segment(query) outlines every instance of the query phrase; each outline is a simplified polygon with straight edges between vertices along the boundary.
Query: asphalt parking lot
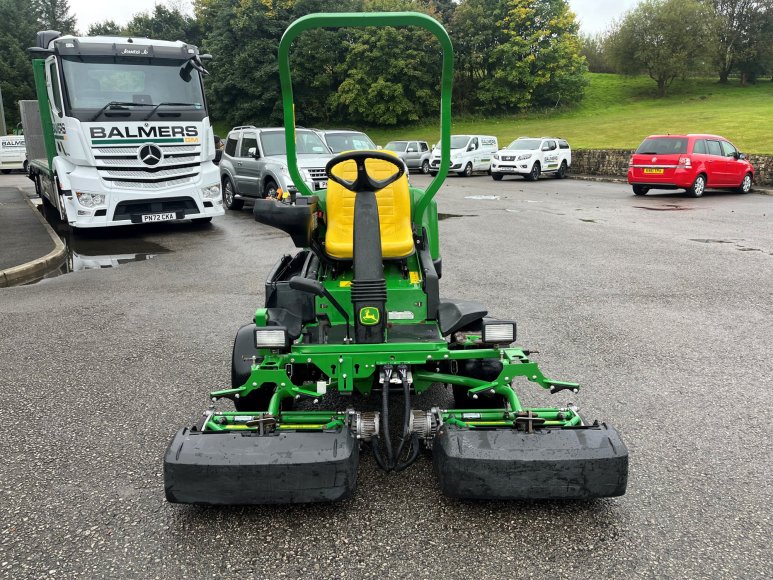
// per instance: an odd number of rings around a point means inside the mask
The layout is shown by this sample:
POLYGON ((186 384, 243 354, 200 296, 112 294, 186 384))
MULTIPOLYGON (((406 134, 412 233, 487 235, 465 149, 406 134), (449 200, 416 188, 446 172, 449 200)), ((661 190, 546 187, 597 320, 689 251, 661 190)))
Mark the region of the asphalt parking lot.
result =
MULTIPOLYGON (((100 265, 22 287, 0 289, 0 392, 3 402, 0 520, 0 577, 302 577, 315 578, 450 577, 769 577, 773 571, 770 546, 773 492, 770 409, 773 404, 773 197, 709 192, 700 200, 667 193, 634 198, 626 185, 550 179, 534 182, 450 177, 438 195, 443 263, 442 295, 483 301, 494 315, 518 320, 519 343, 541 352, 534 356, 548 376, 582 383, 580 395, 549 395, 527 382, 518 389, 525 404, 576 402, 585 416, 610 422, 621 431, 632 455, 628 494, 621 498, 569 503, 459 502, 440 495, 427 456, 404 473, 386 475, 364 454, 355 497, 341 504, 217 509, 166 504, 163 493, 162 455, 173 433, 208 406, 207 391, 227 385, 233 335, 262 302, 264 278, 280 255, 294 250, 287 235, 252 221, 250 211, 232 212, 205 227, 183 224, 83 233, 72 245, 80 264, 100 265)), ((451 396, 437 388, 415 402, 423 408, 448 404, 451 396)))

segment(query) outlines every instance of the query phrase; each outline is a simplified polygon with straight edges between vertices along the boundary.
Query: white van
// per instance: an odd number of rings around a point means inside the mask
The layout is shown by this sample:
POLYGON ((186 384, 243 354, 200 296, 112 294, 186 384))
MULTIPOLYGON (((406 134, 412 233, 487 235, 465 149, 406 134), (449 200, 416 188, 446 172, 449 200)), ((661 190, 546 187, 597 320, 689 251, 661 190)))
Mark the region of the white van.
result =
POLYGON ((22 170, 26 171, 27 166, 25 140, 23 135, 9 135, 7 136, 0 136, 0 171, 5 174, 9 173, 13 170, 22 170))
MULTIPOLYGON (((459 175, 469 177, 475 172, 489 172, 493 155, 498 151, 498 142, 496 137, 484 135, 452 135, 450 144, 451 152, 451 164, 450 171, 455 172, 459 175)), ((430 172, 433 176, 437 174, 440 166, 440 148, 437 144, 433 149, 430 159, 430 172)))

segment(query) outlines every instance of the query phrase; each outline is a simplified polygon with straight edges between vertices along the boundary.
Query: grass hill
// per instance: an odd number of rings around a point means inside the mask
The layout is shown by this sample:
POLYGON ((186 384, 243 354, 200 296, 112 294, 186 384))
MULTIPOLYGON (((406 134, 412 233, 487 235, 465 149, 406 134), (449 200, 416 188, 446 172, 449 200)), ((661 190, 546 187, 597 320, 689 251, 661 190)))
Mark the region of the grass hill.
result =
MULTIPOLYGON (((690 79, 674 81, 669 97, 655 98, 654 82, 646 77, 627 77, 619 75, 590 73, 585 97, 580 105, 570 110, 526 114, 504 118, 459 118, 454 121, 452 131, 460 134, 475 133, 496 135, 502 147, 518 136, 558 136, 568 139, 573 148, 636 148, 649 133, 716 133, 724 136, 746 153, 773 153, 773 82, 766 80, 744 87, 735 84, 721 85, 714 79, 690 79)), ((438 124, 434 121, 430 124, 400 129, 372 129, 367 132, 380 146, 393 139, 420 138, 434 143, 439 136, 438 124)))
MULTIPOLYGON (((619 75, 589 73, 586 95, 581 104, 574 108, 504 117, 454 117, 452 132, 459 134, 473 133, 496 135, 502 147, 518 136, 556 136, 566 138, 574 148, 636 148, 647 135, 655 133, 715 133, 725 136, 744 152, 773 154, 773 82, 767 79, 743 88, 736 83, 722 86, 714 79, 687 79, 674 81, 668 97, 656 99, 654 82, 647 77, 627 77, 619 75)), ((365 128, 376 144, 383 145, 393 139, 423 139, 432 144, 439 139, 439 119, 402 128, 365 128)), ((227 128, 218 125, 221 136, 227 134, 227 128)))

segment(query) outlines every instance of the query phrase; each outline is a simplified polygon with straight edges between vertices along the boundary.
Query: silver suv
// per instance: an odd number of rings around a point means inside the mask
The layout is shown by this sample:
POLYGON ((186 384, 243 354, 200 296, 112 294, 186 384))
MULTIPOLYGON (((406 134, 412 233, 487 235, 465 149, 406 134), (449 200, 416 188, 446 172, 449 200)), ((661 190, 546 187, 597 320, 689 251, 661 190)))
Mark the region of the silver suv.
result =
POLYGON ((422 173, 426 174, 430 172, 430 163, 431 151, 426 141, 412 141, 402 140, 400 141, 391 141, 383 148, 395 152, 404 161, 408 169, 419 169, 422 173))
POLYGON ((345 151, 360 150, 376 150, 377 146, 373 142, 365 133, 359 131, 347 130, 332 130, 316 130, 318 134, 322 137, 326 144, 333 153, 338 154, 345 151))
MULTIPOLYGON (((239 126, 229 132, 220 165, 223 201, 226 208, 233 210, 242 209, 245 198, 256 198, 277 197, 277 192, 281 188, 283 192, 296 193, 297 189, 289 174, 286 153, 284 128, 257 128, 253 126, 239 126)), ((298 128, 296 132, 296 143, 298 158, 298 166, 306 184, 314 191, 327 188, 326 164, 333 156, 318 134, 312 130, 298 128)))

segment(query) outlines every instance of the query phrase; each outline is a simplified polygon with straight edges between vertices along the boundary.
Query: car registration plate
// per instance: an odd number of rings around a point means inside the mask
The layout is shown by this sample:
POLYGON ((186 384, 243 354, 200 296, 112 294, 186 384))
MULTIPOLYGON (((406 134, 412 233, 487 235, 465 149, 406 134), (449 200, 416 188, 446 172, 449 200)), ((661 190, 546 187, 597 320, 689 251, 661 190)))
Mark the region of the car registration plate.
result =
POLYGON ((328 183, 326 179, 325 181, 319 181, 315 182, 316 188, 318 190, 322 189, 326 189, 328 187, 328 183))
POLYGON ((660 168, 644 168, 643 171, 644 174, 658 175, 662 175, 664 173, 664 169, 660 168))
POLYGON ((504 166, 500 166, 498 169, 499 172, 510 172, 514 171, 514 168, 512 167, 504 166))
POLYGON ((148 214, 140 216, 142 223, 153 222, 168 221, 177 219, 176 213, 170 212, 168 213, 148 214))

